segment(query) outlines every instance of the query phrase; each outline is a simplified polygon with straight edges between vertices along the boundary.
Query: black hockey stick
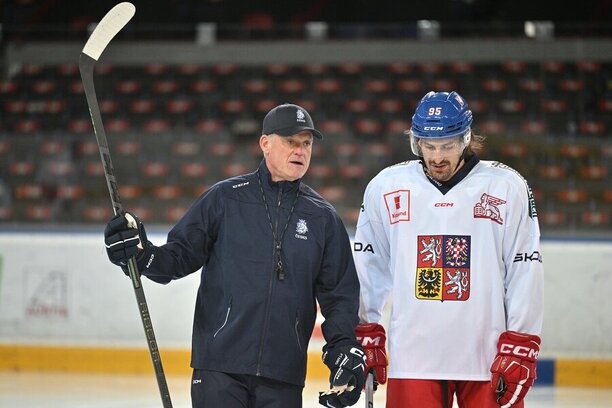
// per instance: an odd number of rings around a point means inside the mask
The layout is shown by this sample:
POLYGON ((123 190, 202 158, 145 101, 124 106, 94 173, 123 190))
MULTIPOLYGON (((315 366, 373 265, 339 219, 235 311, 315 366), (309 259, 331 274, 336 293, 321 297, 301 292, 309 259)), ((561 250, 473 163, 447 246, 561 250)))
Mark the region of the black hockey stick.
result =
POLYGON ((366 379, 365 389, 365 393, 366 397, 365 404, 366 408, 373 408, 374 406, 374 399, 373 401, 374 393, 374 375, 372 372, 368 372, 366 379))
MULTIPOLYGON (((96 62, 104 50, 113 38, 129 21, 135 14, 135 6, 128 2, 122 2, 113 7, 100 21, 86 43, 79 57, 79 68, 86 97, 105 173, 107 184, 115 214, 125 214, 120 199, 116 179, 95 90, 93 74, 96 62)), ((144 329, 164 408, 172 408, 172 405, 150 316, 136 261, 133 256, 128 262, 128 269, 135 293, 144 329)))

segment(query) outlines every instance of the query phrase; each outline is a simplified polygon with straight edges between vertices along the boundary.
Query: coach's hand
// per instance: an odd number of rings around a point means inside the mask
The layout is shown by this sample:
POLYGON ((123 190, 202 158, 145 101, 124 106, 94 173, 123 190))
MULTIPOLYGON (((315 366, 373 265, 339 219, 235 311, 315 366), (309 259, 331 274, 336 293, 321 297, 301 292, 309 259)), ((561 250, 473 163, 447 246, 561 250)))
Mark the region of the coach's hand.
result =
POLYGON ((364 385, 365 357, 364 351, 358 343, 354 342, 348 342, 324 347, 323 361, 330 368, 330 390, 319 393, 319 403, 324 406, 338 408, 354 405, 359 399, 362 389, 364 385))
POLYGON ((498 404, 503 408, 508 408, 521 401, 525 396, 530 388, 533 384, 536 377, 536 362, 540 348, 540 339, 538 336, 512 331, 506 331, 500 335, 497 347, 497 354, 491 368, 492 377, 491 382, 491 386, 498 404))
POLYGON ((126 270, 128 260, 141 252, 145 246, 149 244, 143 224, 136 216, 127 212, 124 215, 120 214, 115 215, 107 224, 104 233, 107 254, 110 261, 126 270))

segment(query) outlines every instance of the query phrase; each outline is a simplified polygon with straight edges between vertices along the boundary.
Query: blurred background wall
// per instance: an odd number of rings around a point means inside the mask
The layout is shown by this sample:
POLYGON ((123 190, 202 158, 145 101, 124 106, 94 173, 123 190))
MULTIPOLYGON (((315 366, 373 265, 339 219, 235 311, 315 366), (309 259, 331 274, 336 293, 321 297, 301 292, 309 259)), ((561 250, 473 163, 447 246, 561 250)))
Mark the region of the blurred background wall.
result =
MULTIPOLYGON (((587 1, 561 8, 557 2, 451 0, 429 4, 382 1, 243 2, 235 0, 177 1, 135 1, 136 15, 102 55, 94 77, 123 203, 147 223, 148 229, 160 240, 191 202, 217 180, 254 169, 261 157, 257 142, 264 113, 281 102, 295 102, 307 108, 327 138, 317 145, 306 181, 335 205, 350 232, 354 229, 365 184, 384 166, 413 158, 404 134, 417 101, 429 90, 458 90, 467 100, 475 116, 474 131, 488 137, 483 159, 499 160, 522 172, 534 191, 542 231, 546 277, 545 367, 539 371, 541 380, 612 386, 611 316, 607 292, 612 283, 609 265, 612 241, 610 163, 612 159, 612 17, 609 0, 587 1)), ((104 262, 101 232, 112 211, 77 67, 77 58, 94 25, 116 2, 86 2, 15 0, 2 3, 0 54, 0 359, 2 369, 53 369, 70 354, 74 365, 65 369, 82 370, 83 354, 98 352, 98 362, 132 347, 143 349, 144 370, 150 371, 129 281, 104 262), (67 310, 59 299, 70 299, 67 310)), ((186 367, 193 297, 197 281, 187 280, 165 287, 146 284, 152 298, 152 317, 165 347, 176 353, 176 367, 186 367), (167 320, 171 309, 185 320, 167 320), (171 299, 177 290, 185 305, 171 299)), ((139 364, 127 361, 121 370, 132 370, 139 364)), ((88 369, 110 369, 102 363, 88 369)), ((316 335, 312 352, 320 349, 316 335)))

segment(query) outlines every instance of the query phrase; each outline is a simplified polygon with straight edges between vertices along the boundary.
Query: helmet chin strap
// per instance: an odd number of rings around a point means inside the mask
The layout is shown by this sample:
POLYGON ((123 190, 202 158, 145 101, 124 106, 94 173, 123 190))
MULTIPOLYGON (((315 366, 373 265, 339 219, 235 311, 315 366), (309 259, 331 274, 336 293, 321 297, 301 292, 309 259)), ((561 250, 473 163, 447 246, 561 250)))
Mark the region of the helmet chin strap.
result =
POLYGON ((467 145, 463 150, 456 165, 452 175, 451 178, 455 175, 461 165, 466 162, 466 155, 467 145))
POLYGON ((454 170, 454 172, 453 174, 457 171, 462 162, 465 163, 466 154, 467 146, 465 146, 460 156, 457 164, 454 170))

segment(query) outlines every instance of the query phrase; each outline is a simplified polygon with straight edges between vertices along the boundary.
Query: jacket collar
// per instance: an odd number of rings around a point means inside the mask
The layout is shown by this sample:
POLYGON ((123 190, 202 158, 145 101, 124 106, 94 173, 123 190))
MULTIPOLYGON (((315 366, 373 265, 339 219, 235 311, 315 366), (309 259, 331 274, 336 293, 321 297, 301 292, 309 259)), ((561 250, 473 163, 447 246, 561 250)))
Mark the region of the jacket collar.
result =
POLYGON ((266 188, 276 189, 280 189, 284 192, 296 191, 299 187, 301 183, 301 178, 294 181, 282 181, 276 182, 272 181, 270 172, 266 164, 265 158, 261 160, 258 170, 261 177, 262 185, 266 188))

